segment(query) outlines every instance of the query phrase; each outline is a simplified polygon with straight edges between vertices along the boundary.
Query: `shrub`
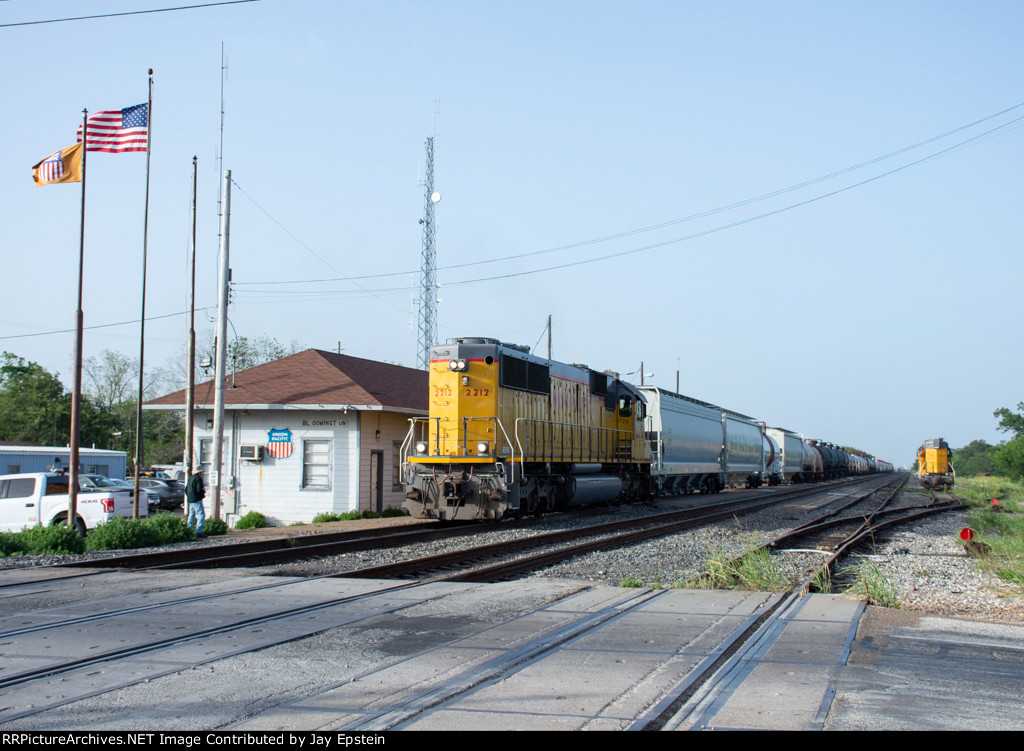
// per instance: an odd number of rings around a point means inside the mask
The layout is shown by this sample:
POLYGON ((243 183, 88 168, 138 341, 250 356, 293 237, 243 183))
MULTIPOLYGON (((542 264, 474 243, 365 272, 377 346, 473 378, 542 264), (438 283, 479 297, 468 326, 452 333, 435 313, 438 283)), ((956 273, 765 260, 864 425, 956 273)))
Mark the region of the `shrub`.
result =
POLYGON ((140 519, 129 520, 122 517, 115 517, 110 520, 99 525, 87 535, 86 546, 89 550, 100 550, 129 549, 161 545, 160 532, 160 527, 140 519))
POLYGON ((0 534, 0 556, 20 555, 28 552, 27 545, 20 533, 4 532, 0 534))
POLYGON ((643 586, 643 582, 640 578, 633 576, 627 576, 622 579, 620 583, 620 587, 631 588, 639 588, 643 586))
POLYGON ((381 516, 386 518, 404 516, 408 516, 408 512, 402 508, 387 507, 382 511, 381 516))
POLYGON ((345 512, 339 515, 339 520, 356 520, 361 518, 361 513, 357 510, 352 510, 354 511, 345 512))
POLYGON ((361 515, 363 519, 375 519, 380 517, 380 514, 375 511, 371 510, 364 510, 361 515))
POLYGON ((228 530, 228 526, 223 520, 217 519, 207 519, 204 524, 203 531, 206 535, 214 536, 225 535, 228 530))
POLYGON ((187 525, 184 519, 178 515, 167 513, 161 513, 146 519, 141 523, 156 530, 159 544, 165 544, 179 542, 191 541, 195 539, 195 531, 187 525))
POLYGON ((86 541, 76 532, 74 528, 62 523, 49 527, 37 526, 23 531, 19 533, 27 549, 27 553, 35 555, 44 554, 79 554, 84 552, 86 548, 86 541))
POLYGON ((252 510, 240 518, 235 525, 235 529, 255 529, 262 528, 267 526, 266 517, 258 511, 252 510))
POLYGON ((322 512, 315 515, 312 520, 312 523, 321 523, 341 521, 341 516, 335 513, 327 512, 322 512))

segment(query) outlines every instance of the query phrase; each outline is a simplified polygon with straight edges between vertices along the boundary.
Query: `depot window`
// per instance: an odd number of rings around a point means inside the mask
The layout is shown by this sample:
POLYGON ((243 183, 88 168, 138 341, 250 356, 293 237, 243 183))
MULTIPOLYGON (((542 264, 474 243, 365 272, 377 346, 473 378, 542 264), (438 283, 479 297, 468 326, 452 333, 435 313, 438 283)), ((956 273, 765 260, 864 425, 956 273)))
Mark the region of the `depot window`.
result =
POLYGON ((303 440, 303 477, 302 488, 307 489, 330 490, 331 486, 330 457, 331 453, 331 440, 303 440))

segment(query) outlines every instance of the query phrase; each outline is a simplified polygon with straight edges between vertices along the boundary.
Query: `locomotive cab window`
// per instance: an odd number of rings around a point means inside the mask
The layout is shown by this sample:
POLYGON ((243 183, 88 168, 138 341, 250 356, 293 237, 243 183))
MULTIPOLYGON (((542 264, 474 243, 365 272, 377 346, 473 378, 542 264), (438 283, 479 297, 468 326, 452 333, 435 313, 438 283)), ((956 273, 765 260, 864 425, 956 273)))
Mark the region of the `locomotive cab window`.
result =
POLYGON ((620 397, 618 409, 618 413, 620 417, 630 417, 632 414, 632 400, 628 397, 620 397))

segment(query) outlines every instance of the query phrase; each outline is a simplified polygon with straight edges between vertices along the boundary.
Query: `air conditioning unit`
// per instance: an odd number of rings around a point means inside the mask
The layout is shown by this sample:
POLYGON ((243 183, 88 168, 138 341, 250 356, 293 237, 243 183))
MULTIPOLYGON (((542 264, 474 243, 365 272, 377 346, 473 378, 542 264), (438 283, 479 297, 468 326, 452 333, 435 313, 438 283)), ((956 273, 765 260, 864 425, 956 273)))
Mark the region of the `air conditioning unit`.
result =
POLYGON ((263 460, 263 446, 254 444, 242 444, 239 448, 239 457, 243 460, 259 462, 263 460))

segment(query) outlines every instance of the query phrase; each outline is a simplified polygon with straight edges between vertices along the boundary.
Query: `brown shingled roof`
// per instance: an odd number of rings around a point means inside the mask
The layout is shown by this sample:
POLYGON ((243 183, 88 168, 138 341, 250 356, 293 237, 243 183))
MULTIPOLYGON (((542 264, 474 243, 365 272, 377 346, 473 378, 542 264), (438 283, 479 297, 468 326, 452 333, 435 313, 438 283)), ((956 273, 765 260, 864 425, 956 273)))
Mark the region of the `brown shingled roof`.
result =
MULTIPOLYGON (((364 406, 388 409, 428 410, 428 375, 425 371, 314 349, 310 349, 277 360, 237 372, 234 377, 234 388, 231 388, 232 375, 226 377, 225 406, 274 404, 287 405, 348 405, 354 407, 364 406)), ((195 386, 195 404, 200 410, 214 405, 214 380, 195 386)), ((184 407, 186 402, 185 389, 145 402, 148 407, 184 407)))

